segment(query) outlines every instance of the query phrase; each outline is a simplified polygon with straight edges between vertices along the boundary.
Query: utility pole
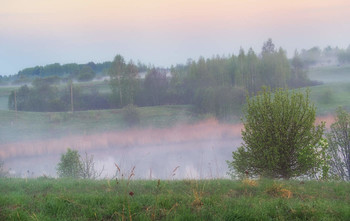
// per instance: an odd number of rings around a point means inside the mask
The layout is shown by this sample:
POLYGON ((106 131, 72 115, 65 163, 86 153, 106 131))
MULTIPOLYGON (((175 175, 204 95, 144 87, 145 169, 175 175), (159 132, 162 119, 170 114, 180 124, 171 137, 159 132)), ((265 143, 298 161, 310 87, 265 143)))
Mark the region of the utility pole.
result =
POLYGON ((16 89, 14 92, 14 97, 15 111, 17 115, 17 107, 16 94, 16 89))
POLYGON ((71 91, 70 95, 71 93, 71 108, 72 114, 74 112, 74 108, 73 95, 73 83, 72 81, 70 87, 71 85, 70 90, 71 88, 70 93, 71 91))

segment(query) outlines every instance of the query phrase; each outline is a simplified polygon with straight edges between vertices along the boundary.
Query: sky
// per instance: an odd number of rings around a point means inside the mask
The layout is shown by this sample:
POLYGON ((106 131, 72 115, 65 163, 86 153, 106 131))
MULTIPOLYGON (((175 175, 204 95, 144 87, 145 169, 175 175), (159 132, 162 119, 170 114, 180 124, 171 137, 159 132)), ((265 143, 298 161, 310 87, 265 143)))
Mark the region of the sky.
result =
POLYGON ((209 57, 216 55, 237 54, 240 48, 247 50, 251 47, 260 54, 262 44, 270 37, 277 47, 281 47, 287 51, 288 56, 292 56, 295 50, 308 49, 315 46, 322 48, 328 46, 346 48, 350 45, 350 0, 344 0, 185 0, 0 0, 0 75, 12 75, 24 68, 55 63, 79 63, 112 61, 116 54, 121 54, 126 60, 141 61, 142 63, 165 67, 186 62, 188 58, 196 59, 200 56, 209 57))

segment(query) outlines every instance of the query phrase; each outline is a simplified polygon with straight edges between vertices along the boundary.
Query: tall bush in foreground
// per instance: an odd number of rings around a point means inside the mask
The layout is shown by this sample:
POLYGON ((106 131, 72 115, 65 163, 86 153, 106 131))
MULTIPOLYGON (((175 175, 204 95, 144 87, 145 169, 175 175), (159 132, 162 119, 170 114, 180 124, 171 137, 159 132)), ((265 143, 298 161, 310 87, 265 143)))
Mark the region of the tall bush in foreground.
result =
POLYGON ((329 145, 329 151, 331 158, 330 162, 332 171, 338 177, 343 180, 350 180, 350 114, 346 112, 343 108, 339 107, 337 110, 336 122, 332 124, 330 133, 327 134, 327 137, 329 145))
POLYGON ((82 165, 80 160, 80 156, 78 152, 78 151, 68 148, 66 153, 61 155, 61 159, 59 163, 58 162, 57 172, 59 177, 72 178, 80 178, 81 176, 81 171, 82 165))
POLYGON ((279 89, 273 92, 268 89, 263 89, 263 91, 256 96, 251 98, 247 97, 247 106, 243 111, 245 119, 243 119, 244 129, 242 132, 242 136, 244 143, 233 154, 233 162, 228 162, 231 173, 236 173, 242 174, 247 173, 251 175, 260 175, 275 178, 290 179, 288 178, 309 174, 321 168, 322 160, 322 149, 318 147, 324 131, 324 123, 315 127, 316 111, 314 105, 310 104, 309 95, 309 90, 304 94, 300 92, 290 92, 286 89, 279 89))

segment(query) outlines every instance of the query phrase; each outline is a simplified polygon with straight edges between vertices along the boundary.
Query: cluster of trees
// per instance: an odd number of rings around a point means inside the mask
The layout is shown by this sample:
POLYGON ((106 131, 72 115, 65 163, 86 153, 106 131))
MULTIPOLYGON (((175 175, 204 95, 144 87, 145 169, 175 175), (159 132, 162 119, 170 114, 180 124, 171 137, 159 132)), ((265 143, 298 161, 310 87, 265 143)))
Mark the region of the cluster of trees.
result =
MULTIPOLYGON (((111 96, 101 95, 96 91, 89 94, 85 93, 74 92, 75 110, 121 108, 131 104, 138 106, 149 106, 171 104, 192 104, 198 113, 212 114, 220 118, 224 118, 231 115, 240 110, 241 105, 245 102, 245 93, 256 94, 264 86, 275 88, 285 87, 294 88, 315 84, 307 78, 305 67, 300 55, 296 54, 292 60, 288 60, 283 49, 276 50, 271 38, 263 46, 261 54, 257 54, 251 49, 246 53, 242 48, 238 55, 215 57, 208 59, 200 58, 196 61, 189 60, 186 65, 178 65, 169 69, 164 69, 152 67, 147 68, 140 63, 136 65, 132 61, 126 62, 121 55, 117 55, 109 65, 108 74, 110 78, 111 96), (141 78, 139 72, 147 70, 145 77, 141 78), (85 97, 89 99, 84 102, 85 97)), ((69 110, 69 90, 59 91, 49 81, 60 80, 52 77, 45 77, 46 87, 39 86, 34 82, 34 88, 22 87, 17 94, 18 110, 45 111, 62 111, 69 110), (48 93, 41 93, 46 89, 48 93)), ((81 69, 83 74, 79 75, 81 80, 86 80, 93 76, 94 65, 90 63, 81 69)), ((10 94, 9 103, 9 108, 14 110, 14 94, 10 94)), ((44 80, 36 80, 42 82, 44 80)))
POLYGON ((10 110, 43 112, 53 112, 68 111, 72 110, 72 104, 71 95, 73 94, 74 98, 73 103, 73 110, 85 110, 106 109, 110 108, 109 95, 101 94, 95 89, 84 93, 80 87, 73 86, 69 83, 61 89, 55 84, 57 77, 48 77, 46 78, 37 78, 32 82, 33 87, 28 87, 26 84, 18 89, 15 94, 14 90, 9 96, 8 105, 10 110))
POLYGON ((78 152, 78 151, 68 148, 66 153, 61 155, 61 157, 60 161, 57 166, 57 173, 60 178, 72 178, 95 179, 99 177, 100 177, 103 171, 103 167, 100 171, 96 170, 95 165, 94 159, 93 155, 88 155, 85 151, 85 155, 83 158, 78 152))
POLYGON ((18 74, 14 78, 13 84, 17 84, 30 83, 33 79, 38 78, 55 77, 61 81, 66 82, 73 79, 80 81, 89 81, 96 77, 97 73, 101 74, 110 67, 110 62, 99 63, 95 64, 94 62, 90 62, 86 64, 78 64, 74 63, 62 65, 58 63, 51 64, 44 66, 37 66, 29 68, 24 69, 18 72, 18 74))
POLYGON ((283 89, 278 89, 274 91, 265 89, 255 97, 247 98, 247 105, 244 111, 245 117, 243 121, 244 129, 242 132, 242 136, 244 143, 233 154, 233 161, 228 162, 231 175, 259 176, 288 179, 302 176, 328 178, 336 178, 344 180, 350 180, 350 115, 342 108, 338 109, 336 122, 331 126, 331 130, 327 135, 328 142, 323 136, 325 126, 323 121, 320 125, 315 125, 316 115, 316 110, 313 104, 310 103, 308 90, 305 95, 300 92, 293 92, 283 89))
POLYGON ((323 49, 323 50, 318 47, 313 47, 307 50, 303 49, 300 54, 300 58, 306 67, 307 66, 322 65, 337 64, 341 64, 350 63, 350 46, 346 49, 341 49, 337 47, 333 48, 329 46, 323 49))
MULTIPOLYGON (((90 81, 96 77, 102 77, 106 75, 111 66, 111 61, 105 61, 107 62, 99 63, 89 62, 85 64, 70 63, 62 65, 58 63, 51 64, 43 66, 38 66, 27 68, 20 70, 16 75, 10 76, 7 80, 7 84, 10 80, 14 84, 26 84, 32 82, 33 79, 38 78, 44 78, 48 77, 53 76, 57 77, 62 82, 66 82, 71 80, 84 81, 90 81)), ((147 66, 139 61, 137 64, 138 70, 143 71, 147 71, 147 66)))
POLYGON ((228 116, 244 102, 244 97, 246 92, 255 93, 260 90, 262 86, 270 86, 271 88, 288 87, 293 88, 314 84, 307 77, 303 63, 297 53, 291 62, 287 59, 286 54, 282 49, 276 50, 271 38, 263 44, 262 53, 258 55, 251 49, 246 53, 242 48, 238 56, 221 57, 219 56, 208 59, 201 58, 197 61, 193 61, 189 60, 186 65, 178 65, 170 69, 169 73, 165 70, 154 68, 150 68, 144 79, 138 78, 137 72, 137 68, 132 62, 126 63, 121 55, 117 55, 112 63, 109 73, 111 80, 111 84, 113 95, 113 103, 115 107, 122 107, 129 104, 135 104, 138 106, 143 106, 169 104, 193 104, 198 112, 203 113, 210 113, 220 117, 228 116))
POLYGON ((6 85, 10 82, 11 78, 10 76, 4 76, 0 75, 0 85, 6 85))
POLYGON ((66 64, 62 65, 58 63, 51 64, 43 66, 37 66, 29 68, 24 69, 18 72, 19 77, 20 76, 31 77, 41 77, 56 76, 69 75, 73 74, 74 75, 78 74, 81 70, 87 67, 89 67, 92 71, 96 73, 100 73, 104 71, 105 70, 109 69, 111 62, 107 62, 99 63, 90 62, 86 64, 78 64, 74 63, 66 64))
POLYGON ((340 50, 338 54, 338 59, 339 63, 343 64, 347 64, 345 63, 349 64, 350 62, 350 46, 346 49, 348 50, 340 50))

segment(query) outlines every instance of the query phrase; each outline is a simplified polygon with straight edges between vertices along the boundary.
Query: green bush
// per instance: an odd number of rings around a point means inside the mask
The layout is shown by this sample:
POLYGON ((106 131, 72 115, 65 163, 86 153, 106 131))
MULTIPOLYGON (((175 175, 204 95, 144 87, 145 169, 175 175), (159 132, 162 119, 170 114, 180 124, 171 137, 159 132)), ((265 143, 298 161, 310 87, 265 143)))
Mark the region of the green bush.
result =
POLYGON ((58 165, 57 170, 58 176, 64 178, 80 178, 81 176, 81 172, 82 164, 81 166, 80 156, 78 152, 79 151, 68 149, 66 153, 61 155, 61 159, 58 165))
POLYGON ((233 162, 228 162, 231 173, 238 172, 239 174, 260 175, 275 178, 282 178, 286 179, 303 175, 307 175, 320 169, 323 163, 321 141, 324 129, 324 123, 315 127, 316 111, 314 105, 310 104, 309 97, 309 90, 304 94, 300 92, 290 92, 285 89, 278 89, 273 93, 269 90, 265 89, 255 97, 247 98, 247 105, 244 111, 245 120, 243 120, 244 128, 242 132, 242 136, 244 143, 237 151, 233 152, 233 162))

